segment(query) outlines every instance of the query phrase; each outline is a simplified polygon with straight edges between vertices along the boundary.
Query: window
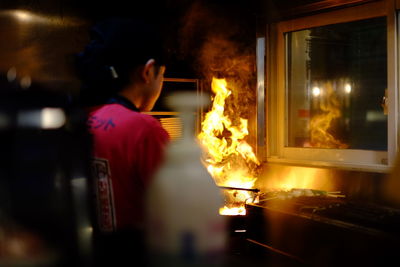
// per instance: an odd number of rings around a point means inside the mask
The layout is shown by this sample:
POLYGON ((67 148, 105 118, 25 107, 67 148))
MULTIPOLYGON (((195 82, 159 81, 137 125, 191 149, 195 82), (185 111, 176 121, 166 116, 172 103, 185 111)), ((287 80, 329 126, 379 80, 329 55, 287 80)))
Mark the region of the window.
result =
POLYGON ((385 93, 387 86, 387 67, 386 17, 324 26, 298 31, 285 33, 287 62, 286 68, 287 82, 286 87, 288 100, 286 111, 288 119, 287 132, 287 147, 298 147, 377 150, 387 151, 387 112, 384 105, 385 93))
POLYGON ((277 24, 276 63, 272 68, 276 67, 276 83, 267 82, 269 121, 268 127, 269 141, 268 161, 298 162, 302 164, 331 166, 376 171, 387 171, 396 156, 397 133, 396 114, 397 106, 396 95, 395 28, 394 10, 388 9, 387 0, 363 5, 283 22, 277 24))

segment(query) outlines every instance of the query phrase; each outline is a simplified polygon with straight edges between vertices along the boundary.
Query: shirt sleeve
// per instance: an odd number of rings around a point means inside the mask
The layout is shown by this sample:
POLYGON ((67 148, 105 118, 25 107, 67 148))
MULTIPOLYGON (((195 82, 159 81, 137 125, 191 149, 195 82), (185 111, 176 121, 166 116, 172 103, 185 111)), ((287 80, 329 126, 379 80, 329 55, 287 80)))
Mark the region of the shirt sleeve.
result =
POLYGON ((164 160, 165 149, 167 144, 169 141, 169 135, 156 120, 154 123, 152 123, 143 131, 142 140, 139 145, 139 149, 137 157, 138 161, 136 167, 137 165, 137 173, 141 180, 144 186, 147 187, 151 181, 156 172, 160 167, 164 160))

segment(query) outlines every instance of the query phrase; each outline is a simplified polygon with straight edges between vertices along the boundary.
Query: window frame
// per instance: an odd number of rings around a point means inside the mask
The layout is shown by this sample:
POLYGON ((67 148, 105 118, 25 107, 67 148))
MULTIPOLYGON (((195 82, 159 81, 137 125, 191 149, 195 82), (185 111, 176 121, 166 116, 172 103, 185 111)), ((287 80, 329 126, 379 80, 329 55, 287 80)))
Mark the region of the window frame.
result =
POLYGON ((270 68, 267 77, 276 77, 267 82, 268 101, 267 106, 268 119, 267 123, 268 145, 267 161, 312 166, 334 167, 347 169, 380 172, 389 172, 395 161, 398 149, 398 110, 397 57, 397 33, 396 0, 383 0, 362 5, 294 19, 276 23, 269 35, 269 39, 274 41, 267 48, 275 47, 266 51, 275 64, 268 64, 270 68), (387 64, 388 98, 388 151, 380 151, 344 149, 298 148, 285 146, 286 141, 287 113, 287 83, 286 66, 287 66, 285 33, 317 27, 367 19, 386 16, 387 26, 387 64), (270 53, 276 53, 276 58, 270 53))

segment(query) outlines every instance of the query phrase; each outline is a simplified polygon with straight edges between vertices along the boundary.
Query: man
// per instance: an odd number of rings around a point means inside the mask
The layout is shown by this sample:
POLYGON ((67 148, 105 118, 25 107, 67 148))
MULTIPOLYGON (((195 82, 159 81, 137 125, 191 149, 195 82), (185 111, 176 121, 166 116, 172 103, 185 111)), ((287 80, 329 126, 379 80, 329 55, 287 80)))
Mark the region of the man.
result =
POLYGON ((156 31, 143 22, 130 19, 110 19, 96 25, 91 32, 92 40, 78 58, 78 69, 83 82, 82 99, 87 103, 92 104, 87 121, 89 130, 93 137, 93 162, 92 167, 95 193, 97 198, 97 212, 99 235, 97 240, 99 256, 101 265, 112 264, 117 267, 115 260, 124 263, 124 258, 136 252, 136 264, 139 257, 143 255, 141 240, 144 220, 145 192, 152 177, 162 161, 164 148, 169 138, 167 133, 155 118, 141 113, 152 109, 161 92, 165 67, 162 63, 162 46, 156 31))

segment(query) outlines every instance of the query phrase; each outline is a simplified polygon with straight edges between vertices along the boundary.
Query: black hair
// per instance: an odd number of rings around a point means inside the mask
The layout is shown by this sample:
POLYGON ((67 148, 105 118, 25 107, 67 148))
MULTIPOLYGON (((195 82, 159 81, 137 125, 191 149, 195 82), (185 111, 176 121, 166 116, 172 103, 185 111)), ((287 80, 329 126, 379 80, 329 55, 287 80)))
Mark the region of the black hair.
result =
POLYGON ((76 63, 78 74, 82 82, 81 94, 81 101, 83 105, 95 105, 104 103, 110 97, 128 85, 131 81, 130 75, 135 68, 145 65, 149 59, 154 59, 157 66, 164 65, 163 54, 163 43, 161 32, 152 24, 143 20, 128 18, 111 18, 100 22, 91 28, 90 33, 90 41, 83 51, 77 55, 76 63))

